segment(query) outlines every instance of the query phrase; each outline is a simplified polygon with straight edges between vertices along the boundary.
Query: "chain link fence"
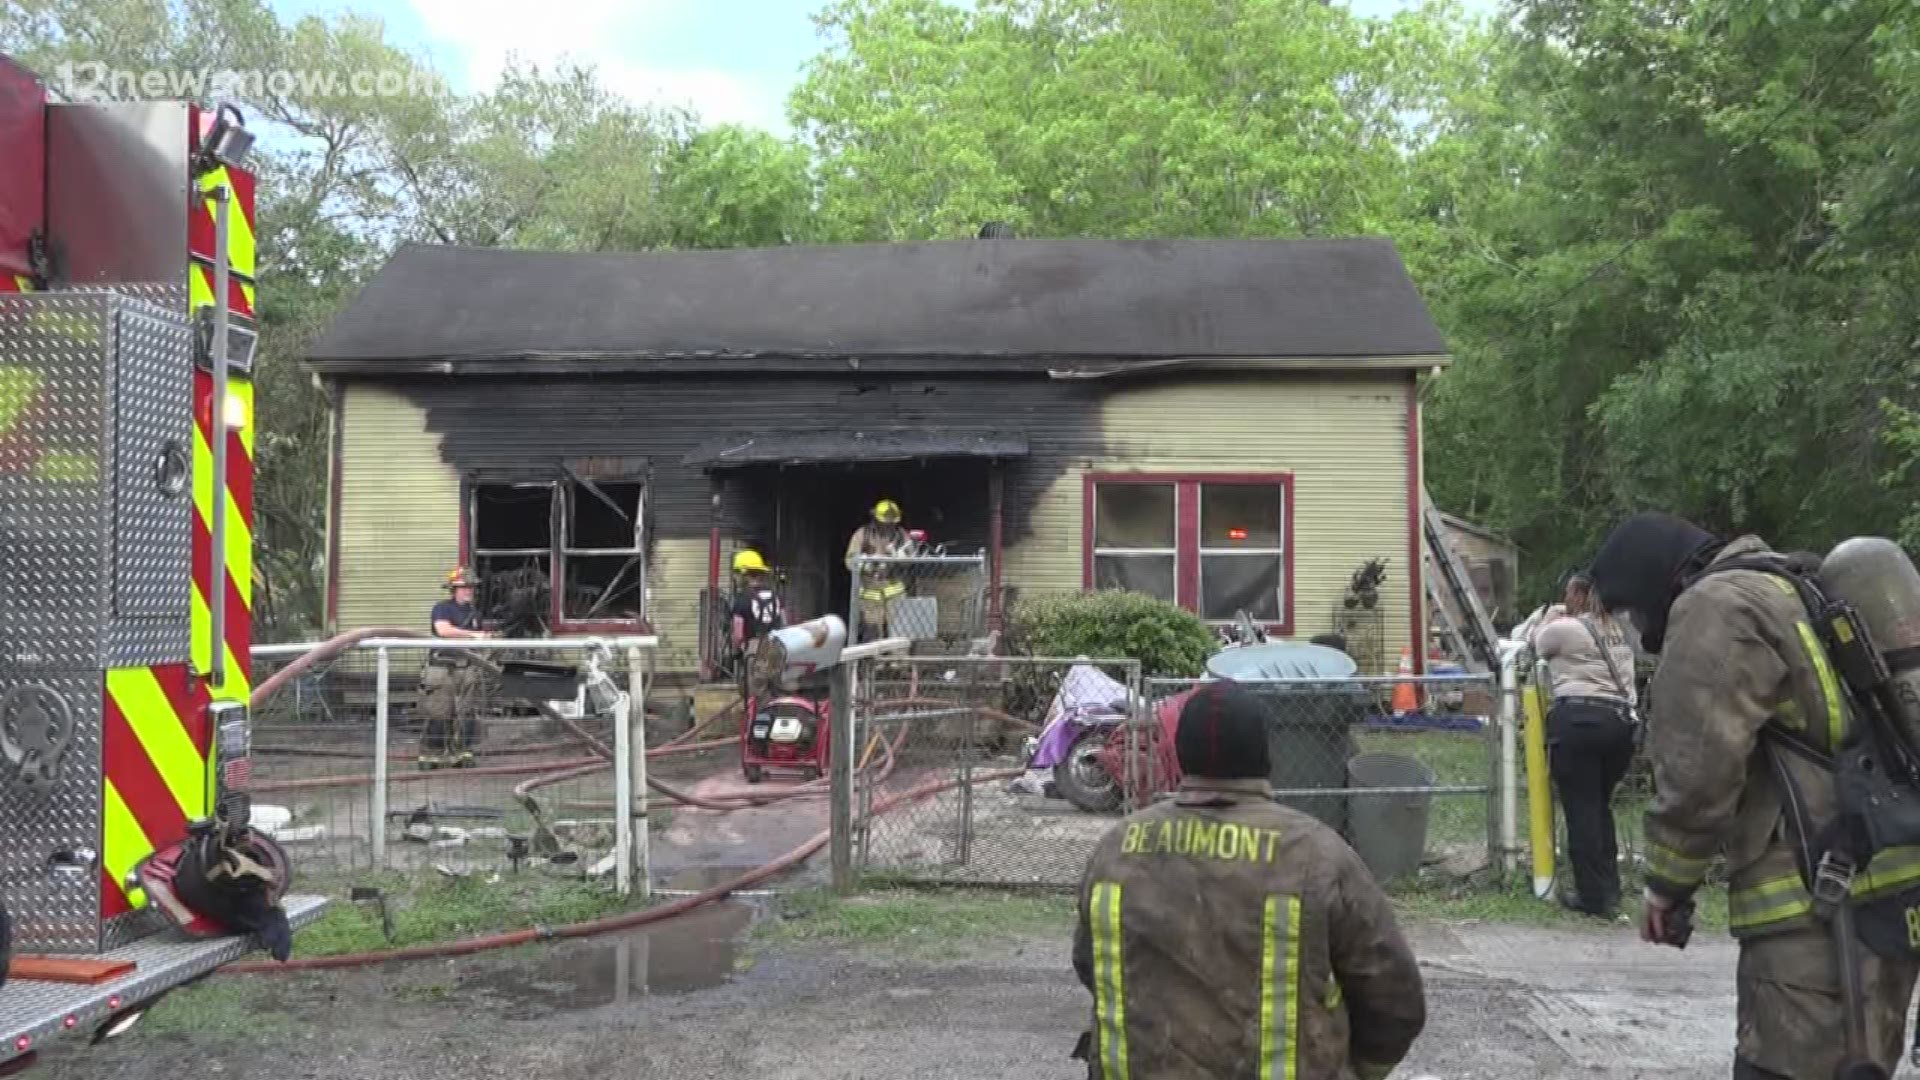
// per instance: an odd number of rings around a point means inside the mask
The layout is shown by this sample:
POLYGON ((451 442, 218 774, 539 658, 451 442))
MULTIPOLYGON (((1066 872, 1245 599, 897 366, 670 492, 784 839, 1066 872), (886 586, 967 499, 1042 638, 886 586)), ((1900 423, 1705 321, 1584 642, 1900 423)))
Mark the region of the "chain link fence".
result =
MULTIPOLYGON (((1101 746, 1110 732, 1125 740, 1141 684, 1139 664, 1132 661, 1082 662, 1023 658, 916 657, 864 661, 855 669, 855 729, 859 758, 870 766, 856 774, 853 795, 854 867, 864 875, 947 883, 1062 886, 1076 883, 1090 847, 1116 821, 1112 813, 1087 813, 1034 781, 1026 765, 1062 686, 1072 673, 1094 672, 1112 708, 1084 710, 1101 746)), ((1092 796, 1109 802, 1115 813, 1131 808, 1122 786, 1096 774, 1090 781, 1092 796)), ((1098 765, 1084 752, 1061 766, 1093 773, 1098 765)))
MULTIPOLYGON (((558 642, 540 647, 499 651, 416 647, 352 648, 296 677, 254 714, 255 824, 282 841, 303 875, 325 877, 376 870, 433 871, 456 876, 539 867, 565 874, 606 873, 615 844, 615 713, 606 697, 587 692, 585 643, 558 642), (386 743, 378 743, 381 652, 386 653, 386 743), (385 771, 385 787, 376 793, 375 777, 385 771)), ((259 646, 252 660, 256 686, 314 645, 259 646)), ((639 689, 645 672, 631 670, 630 650, 616 647, 600 661, 618 689, 639 689)))
MULTIPOLYGON (((1180 778, 1172 740, 1180 709, 1197 680, 1143 680, 1134 661, 916 657, 863 662, 855 677, 857 764, 851 812, 854 870, 864 876, 952 884, 1075 886, 1094 844, 1124 815, 1172 792, 1180 778)), ((1270 704, 1273 783, 1280 801, 1315 816, 1347 838, 1383 879, 1397 879, 1429 869, 1464 877, 1485 867, 1496 830, 1494 802, 1499 760, 1491 676, 1247 683, 1270 704)))
POLYGON ((849 645, 899 637, 913 642, 917 652, 966 653, 987 634, 987 568, 985 555, 966 556, 888 557, 858 557, 851 568, 849 645))

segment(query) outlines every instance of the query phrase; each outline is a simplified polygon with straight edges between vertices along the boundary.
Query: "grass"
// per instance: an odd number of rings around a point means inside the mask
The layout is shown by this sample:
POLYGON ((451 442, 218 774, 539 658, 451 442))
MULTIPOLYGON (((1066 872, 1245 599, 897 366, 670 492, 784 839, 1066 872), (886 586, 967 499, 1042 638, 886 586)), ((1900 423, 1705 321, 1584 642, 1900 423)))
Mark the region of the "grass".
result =
POLYGON ((1071 934, 1075 917, 1075 899, 1061 892, 1013 892, 977 889, 883 889, 844 899, 823 890, 794 893, 785 898, 783 916, 757 925, 751 938, 754 946, 823 942, 888 946, 926 959, 953 958, 964 955, 969 941, 1026 937, 1058 938, 1071 934))
MULTIPOLYGON (((1558 928, 1594 928, 1600 925, 1596 920, 1567 911, 1553 899, 1536 900, 1527 881, 1517 877, 1503 888, 1468 882, 1443 883, 1428 881, 1409 881, 1389 890, 1396 910, 1403 918, 1447 922, 1486 922, 1558 928)), ((1726 890, 1711 886, 1698 893, 1695 920, 1696 933, 1723 930, 1727 927, 1726 890)), ((1640 913, 1638 894, 1630 889, 1621 911, 1637 925, 1640 913)))
POLYGON ((285 1033, 300 1023, 294 1016, 264 1003, 261 984, 251 980, 210 978, 165 995, 145 1016, 131 1034, 132 1038, 177 1036, 222 1041, 257 1035, 285 1033))
POLYGON ((340 955, 451 940, 542 925, 556 925, 591 920, 631 907, 605 883, 556 878, 532 870, 501 875, 496 882, 483 877, 451 878, 435 874, 417 876, 391 872, 361 875, 324 884, 321 890, 335 898, 321 918, 296 936, 295 953, 302 956, 340 955), (392 941, 385 938, 378 903, 351 903, 345 899, 351 886, 373 886, 383 891, 394 930, 392 941))

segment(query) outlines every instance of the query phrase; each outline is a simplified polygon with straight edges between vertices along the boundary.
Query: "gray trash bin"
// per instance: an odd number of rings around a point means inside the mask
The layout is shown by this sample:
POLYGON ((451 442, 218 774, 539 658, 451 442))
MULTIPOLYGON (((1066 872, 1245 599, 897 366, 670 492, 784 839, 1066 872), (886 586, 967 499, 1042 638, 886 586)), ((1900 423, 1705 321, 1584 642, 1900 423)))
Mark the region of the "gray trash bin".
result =
MULTIPOLYGON (((1385 884, 1418 871, 1425 849, 1432 793, 1351 796, 1348 809, 1350 842, 1379 882, 1385 884)), ((1378 752, 1358 755, 1348 762, 1347 773, 1352 789, 1432 787, 1436 773, 1424 763, 1404 755, 1378 752)))
MULTIPOLYGON (((1324 789, 1337 792, 1347 786, 1347 762, 1355 753, 1349 727, 1358 717, 1357 685, 1349 681, 1358 670, 1352 658, 1333 648, 1297 642, 1274 642, 1225 650, 1208 660, 1208 676, 1246 682, 1268 702, 1271 782, 1279 790, 1324 789)), ((1349 828, 1348 798, 1343 794, 1280 797, 1282 803, 1315 817, 1345 837, 1349 828)))

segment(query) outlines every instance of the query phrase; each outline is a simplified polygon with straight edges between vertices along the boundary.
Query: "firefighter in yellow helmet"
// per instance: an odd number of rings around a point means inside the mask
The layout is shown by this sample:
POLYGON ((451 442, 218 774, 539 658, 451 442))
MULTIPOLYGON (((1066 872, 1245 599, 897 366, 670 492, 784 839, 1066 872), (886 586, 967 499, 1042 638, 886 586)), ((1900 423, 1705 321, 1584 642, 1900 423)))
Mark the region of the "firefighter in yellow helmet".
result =
POLYGON ((747 547, 736 554, 731 562, 735 583, 730 622, 732 644, 736 652, 741 652, 773 630, 783 627, 786 623, 784 608, 771 583, 771 569, 757 550, 747 547))
POLYGON ((890 603, 906 594, 906 587, 892 566, 884 564, 861 564, 862 558, 894 558, 908 554, 912 541, 902 523, 901 507, 890 499, 882 499, 874 507, 869 521, 853 533, 846 550, 846 566, 859 577, 859 602, 858 621, 854 641, 866 641, 883 637, 887 634, 890 603))
MULTIPOLYGON (((420 710, 424 723, 419 765, 424 770, 443 766, 464 767, 472 764, 477 732, 475 712, 479 673, 469 652, 434 649, 421 675, 420 710)), ((458 640, 484 639, 494 635, 481 628, 480 616, 474 602, 476 580, 466 567, 457 567, 446 576, 444 583, 450 597, 433 605, 429 620, 435 637, 458 640)))

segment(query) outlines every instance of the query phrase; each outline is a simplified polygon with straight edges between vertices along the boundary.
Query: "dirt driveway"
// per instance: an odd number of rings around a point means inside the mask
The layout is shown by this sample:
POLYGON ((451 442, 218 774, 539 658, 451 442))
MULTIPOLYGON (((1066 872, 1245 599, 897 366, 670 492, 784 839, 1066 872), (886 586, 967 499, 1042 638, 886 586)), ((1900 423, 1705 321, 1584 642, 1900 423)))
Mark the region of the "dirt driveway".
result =
MULTIPOLYGON (((908 939, 882 946, 786 941, 749 957, 735 941, 750 912, 736 906, 648 938, 594 941, 447 963, 299 978, 231 978, 212 984, 125 1040, 49 1062, 48 1075, 75 1080, 152 1080, 157 1076, 216 1076, 238 1080, 605 1080, 609 1078, 819 1080, 953 1080, 1019 1076, 1026 1080, 1074 1080, 1081 1075, 1065 1056, 1087 1018, 1088 1000, 1070 972, 1063 936, 948 942, 937 954, 908 939)), ((1732 948, 1725 941, 1699 941, 1684 954, 1641 947, 1625 927, 1597 932, 1426 923, 1410 927, 1427 973, 1431 1024, 1398 1077, 1618 1080, 1725 1077, 1730 1069, 1732 948)))

